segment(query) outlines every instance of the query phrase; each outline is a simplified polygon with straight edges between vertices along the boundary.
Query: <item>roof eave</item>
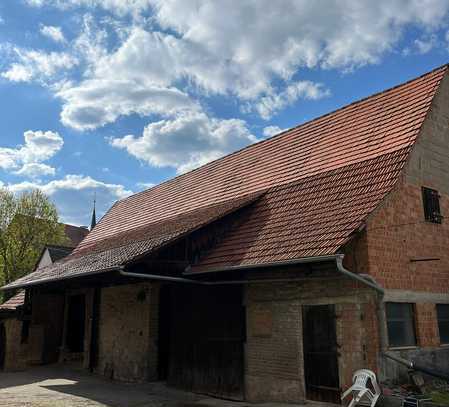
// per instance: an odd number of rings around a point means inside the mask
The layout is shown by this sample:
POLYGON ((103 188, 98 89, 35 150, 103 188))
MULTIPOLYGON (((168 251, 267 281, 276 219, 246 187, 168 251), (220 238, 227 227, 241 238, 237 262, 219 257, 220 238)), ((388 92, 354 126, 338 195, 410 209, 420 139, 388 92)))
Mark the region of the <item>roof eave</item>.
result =
POLYGON ((121 265, 117 265, 119 266, 115 266, 99 270, 93 271, 88 273, 82 272, 67 276, 67 275, 56 278, 48 278, 26 282, 20 284, 16 284, 12 283, 2 287, 0 287, 0 291, 6 291, 12 289, 24 288, 28 288, 34 286, 66 280, 82 277, 90 276, 104 273, 123 270, 125 266, 121 265))
POLYGON ((333 255, 328 255, 305 257, 296 259, 284 260, 261 264, 253 264, 235 265, 223 267, 212 268, 202 271, 194 272, 196 271, 191 271, 192 267, 188 266, 185 270, 183 274, 186 275, 196 275, 228 271, 235 271, 249 269, 262 268, 266 268, 284 266, 299 264, 313 263, 330 261, 334 261, 342 255, 340 254, 331 254, 333 255))

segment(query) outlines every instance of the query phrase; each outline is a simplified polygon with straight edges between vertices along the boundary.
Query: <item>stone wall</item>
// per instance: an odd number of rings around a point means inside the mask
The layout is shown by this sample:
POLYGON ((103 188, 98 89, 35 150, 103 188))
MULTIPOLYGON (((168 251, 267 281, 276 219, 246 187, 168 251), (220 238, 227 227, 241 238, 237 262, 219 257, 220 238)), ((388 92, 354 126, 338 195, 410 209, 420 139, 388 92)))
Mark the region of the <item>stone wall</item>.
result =
POLYGON ((27 344, 21 344, 21 338, 22 322, 14 318, 9 318, 0 322, 4 324, 6 336, 6 349, 4 371, 18 371, 26 369, 29 348, 27 344))
POLYGON ((311 305, 335 304, 336 318, 337 341, 340 346, 339 368, 340 386, 344 388, 350 386, 353 371, 360 368, 370 368, 377 372, 378 336, 376 310, 376 300, 372 290, 357 286, 351 281, 344 278, 304 282, 256 284, 248 285, 246 292, 247 327, 246 359, 245 364, 246 396, 249 401, 260 401, 301 402, 306 399, 303 360, 302 305, 311 305))
POLYGON ((158 295, 159 285, 149 283, 141 283, 103 288, 101 292, 99 336, 99 354, 97 371, 108 378, 133 382, 153 380, 157 379, 157 347, 158 295))

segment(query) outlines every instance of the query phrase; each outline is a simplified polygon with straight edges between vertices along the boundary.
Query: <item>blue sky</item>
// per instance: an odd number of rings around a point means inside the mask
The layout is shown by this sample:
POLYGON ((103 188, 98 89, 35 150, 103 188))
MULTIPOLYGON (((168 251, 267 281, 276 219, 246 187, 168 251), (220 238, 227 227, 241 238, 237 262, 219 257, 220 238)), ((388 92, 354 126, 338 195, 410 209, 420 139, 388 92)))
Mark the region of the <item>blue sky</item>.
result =
POLYGON ((100 215, 116 200, 182 173, 256 141, 424 73, 449 61, 449 0, 313 1, 286 0, 280 3, 267 0, 218 1, 182 0, 4 0, 0 5, 0 184, 16 192, 38 187, 48 194, 58 207, 62 220, 76 224, 88 224, 95 192, 100 215))

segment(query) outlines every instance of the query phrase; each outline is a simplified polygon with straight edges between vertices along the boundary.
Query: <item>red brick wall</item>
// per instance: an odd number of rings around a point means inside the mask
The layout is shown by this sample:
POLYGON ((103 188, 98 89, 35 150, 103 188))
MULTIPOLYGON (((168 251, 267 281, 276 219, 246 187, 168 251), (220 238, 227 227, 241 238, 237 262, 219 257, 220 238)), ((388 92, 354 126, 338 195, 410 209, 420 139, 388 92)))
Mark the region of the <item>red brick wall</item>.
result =
POLYGON ((442 82, 421 130, 417 142, 410 155, 409 160, 395 189, 375 213, 368 218, 366 233, 366 243, 367 247, 365 259, 367 269, 385 288, 437 293, 449 293, 449 112, 449 79, 447 75, 442 82), (433 188, 439 191, 441 212, 446 217, 441 224, 425 222, 421 190, 423 186, 433 188), (412 262, 412 259, 436 258, 440 260, 412 262))
MULTIPOLYGON (((369 273, 386 289, 412 290, 439 293, 447 293, 449 289, 449 220, 440 225, 426 222, 424 216, 421 192, 421 187, 405 183, 403 178, 396 189, 384 204, 368 222, 366 231, 367 255, 363 258, 369 273), (418 259, 427 259, 434 258, 440 259, 433 261, 411 261, 418 259)), ((440 202, 442 213, 449 214, 449 196, 442 195, 440 202)))
MULTIPOLYGON (((449 115, 449 77, 445 77, 435 98, 430 112, 424 123, 417 141, 397 185, 375 212, 368 217, 365 229, 346 247, 348 268, 352 271, 371 274, 381 286, 386 289, 391 298, 401 298, 400 301, 415 303, 416 317, 416 330, 418 346, 425 348, 434 348, 439 346, 439 339, 435 303, 442 301, 449 303, 449 115), (439 192, 441 213, 445 218, 441 224, 427 222, 424 217, 422 190, 423 186, 435 189, 439 192)), ((379 334, 375 323, 367 327, 373 335, 379 334)), ((375 358, 369 363, 375 363, 375 358)))
POLYGON ((417 303, 415 306, 416 317, 417 339, 419 345, 423 347, 434 347, 440 345, 437 321, 436 309, 435 304, 431 303, 417 303))
POLYGON ((377 372, 378 331, 377 326, 376 301, 373 290, 361 285, 356 285, 348 278, 340 278, 294 283, 255 284, 247 287, 246 300, 247 315, 246 380, 247 399, 251 401, 270 400, 288 402, 299 402, 305 399, 302 345, 302 327, 301 314, 303 305, 335 304, 336 317, 337 341, 339 345, 339 365, 340 385, 344 390, 351 385, 353 371, 363 368, 369 368, 377 372))

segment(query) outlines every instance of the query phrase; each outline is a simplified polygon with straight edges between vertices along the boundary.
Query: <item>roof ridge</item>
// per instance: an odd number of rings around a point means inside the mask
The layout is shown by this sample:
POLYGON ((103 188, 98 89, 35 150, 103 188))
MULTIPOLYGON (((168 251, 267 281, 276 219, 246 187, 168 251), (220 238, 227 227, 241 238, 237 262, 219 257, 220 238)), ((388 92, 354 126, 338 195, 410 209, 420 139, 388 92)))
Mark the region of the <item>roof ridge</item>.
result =
POLYGON ((317 121, 332 115, 342 110, 366 101, 367 100, 381 95, 403 86, 405 86, 412 82, 417 81, 438 71, 448 70, 449 66, 449 63, 446 63, 424 73, 417 77, 412 78, 404 82, 402 82, 389 88, 369 95, 345 105, 300 124, 284 130, 277 134, 236 150, 224 156, 218 158, 185 173, 180 174, 168 179, 145 190, 141 191, 119 200, 115 202, 124 202, 134 197, 141 195, 161 186, 174 181, 189 174, 193 173, 207 166, 211 165, 224 159, 227 157, 235 155, 245 150, 269 141, 283 136, 287 133, 295 130, 303 126, 317 121))

